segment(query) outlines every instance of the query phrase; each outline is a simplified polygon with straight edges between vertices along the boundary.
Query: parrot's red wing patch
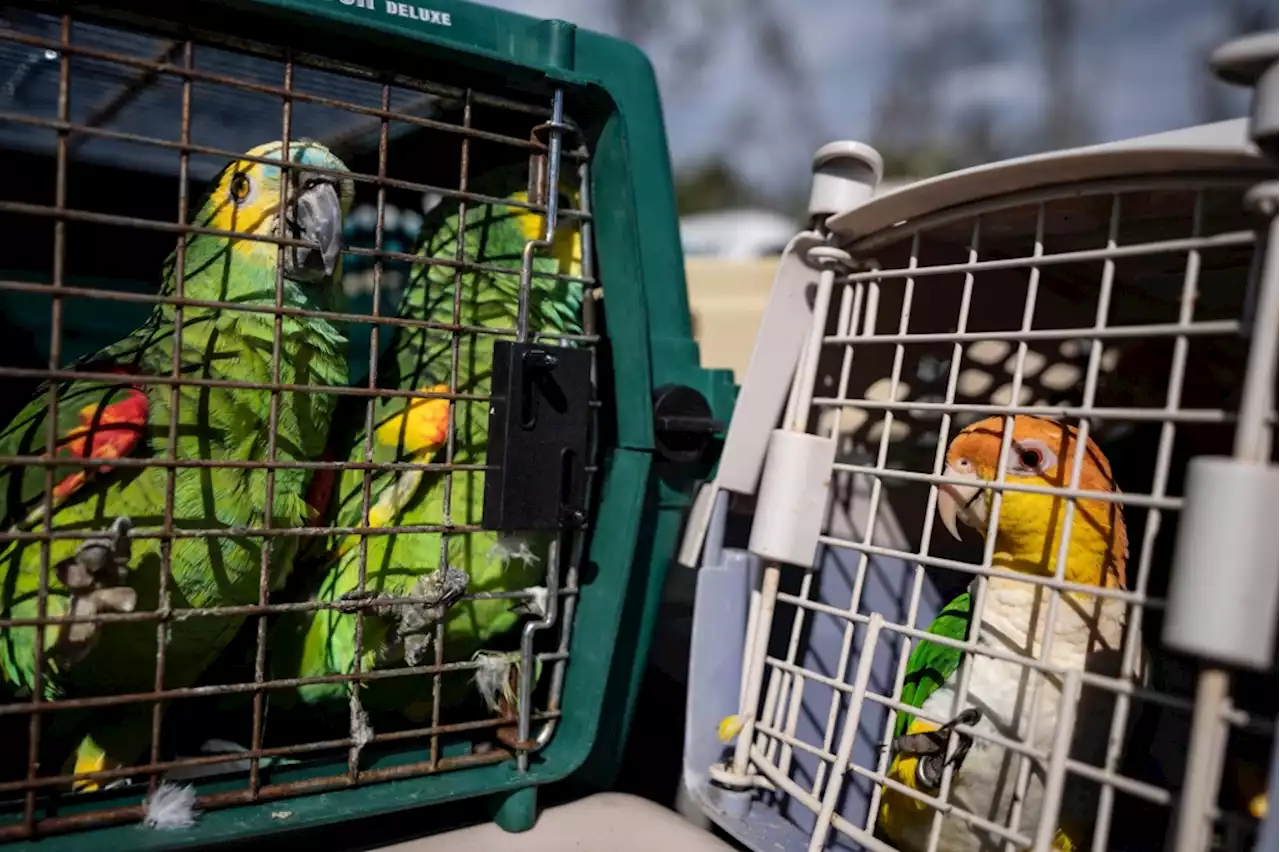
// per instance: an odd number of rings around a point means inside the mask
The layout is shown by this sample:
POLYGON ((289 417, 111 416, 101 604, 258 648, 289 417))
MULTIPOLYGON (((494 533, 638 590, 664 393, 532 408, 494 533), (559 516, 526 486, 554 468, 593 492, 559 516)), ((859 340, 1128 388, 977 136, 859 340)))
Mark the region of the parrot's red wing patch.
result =
MULTIPOLYGON (((322 517, 330 499, 336 478, 336 472, 332 469, 320 469, 315 471, 307 490, 305 500, 312 513, 311 521, 316 522, 322 517)), ((322 457, 324 461, 333 461, 332 457, 327 451, 322 457)))
MULTIPOLYGON (((71 430, 59 443, 58 454, 81 458, 113 459, 126 457, 132 453, 142 439, 148 422, 149 400, 145 393, 136 386, 122 387, 123 397, 109 405, 94 404, 86 406, 78 412, 79 426, 71 430)), ((84 468, 60 480, 54 487, 54 501, 60 503, 82 486, 93 473, 105 473, 112 469, 112 465, 103 465, 95 469, 84 468)), ((112 368, 107 371, 128 375, 129 371, 119 368, 112 368)))

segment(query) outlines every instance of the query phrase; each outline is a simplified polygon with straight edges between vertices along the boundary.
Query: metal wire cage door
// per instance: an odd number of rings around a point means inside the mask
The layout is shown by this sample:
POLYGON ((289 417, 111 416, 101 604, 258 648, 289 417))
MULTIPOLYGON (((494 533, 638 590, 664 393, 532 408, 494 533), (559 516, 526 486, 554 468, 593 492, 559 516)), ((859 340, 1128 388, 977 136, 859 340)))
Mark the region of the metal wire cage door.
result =
POLYGON ((691 680, 686 770, 705 811, 754 849, 1250 849, 1275 798, 1266 781, 1275 754, 1274 545, 1265 543, 1275 505, 1276 336, 1274 162, 1251 146, 1248 122, 1241 120, 1143 139, 992 164, 871 199, 880 156, 858 143, 834 143, 816 156, 813 213, 826 227, 797 236, 785 255, 724 453, 700 573, 691 680), (1218 570, 1261 596, 1253 605, 1225 601, 1192 579, 1218 570), (749 545, 725 537, 733 492, 754 494, 749 545), (762 352, 781 359, 791 346, 798 354, 795 378, 763 366, 762 352), (1192 611, 1219 636, 1213 652, 1187 621, 1192 611), (1223 568, 1211 546, 1228 526, 1247 546, 1222 545, 1223 568), (751 425, 775 404, 782 424, 770 434, 751 425), (743 634, 740 660, 714 638, 743 634), (1215 465, 1240 479, 1216 481, 1215 465), (1258 651, 1226 651, 1228 640, 1258 651))
MULTIPOLYGON (((387 38, 377 66, 225 35, 215 7, 179 24, 113 13, 7 10, 0 31, 0 143, 14 176, 0 195, 3 423, 49 412, 36 439, 4 438, 6 585, 0 839, 12 840, 157 817, 157 795, 194 781, 178 800, 199 810, 205 831, 101 836, 130 847, 213 840, 459 796, 522 788, 572 771, 591 747, 604 700, 608 651, 615 646, 647 473, 643 451, 619 451, 617 409, 648 411, 651 362, 639 356, 618 368, 628 386, 615 396, 613 360, 601 360, 604 298, 596 280, 591 186, 604 186, 619 212, 606 243, 626 246, 635 195, 608 109, 585 108, 577 90, 512 66, 460 63, 457 43, 433 65, 434 81, 384 69, 404 67, 404 42, 387 38), (218 823, 219 808, 420 776, 421 786, 343 806, 302 803, 218 823), (91 382, 146 411, 138 437, 107 440, 93 433, 126 415, 67 395, 91 382), (582 586, 593 531, 602 510, 609 575, 582 586), (132 332, 167 352, 159 369, 146 353, 123 365, 116 342, 132 332), (572 672, 574 624, 605 654, 572 672), (331 627, 288 650, 290 623, 331 627), (597 141, 613 158, 609 175, 593 178, 591 152, 597 141), (314 210, 320 198, 346 210, 337 224, 314 210), (111 740, 132 724, 141 733, 133 751, 111 740), (599 472, 607 450, 614 470, 602 498, 599 472), (191 582, 194 552, 213 578, 191 582), (243 447, 231 452, 226 431, 238 422, 243 447), (256 504, 259 523, 227 522, 256 504), (260 221, 245 211, 274 191, 260 221), (211 280, 205 260, 232 270, 211 280)), ((638 318, 617 337, 625 351, 646 351, 641 288, 619 284, 618 308, 638 318)), ((466 28, 489 12, 466 5, 414 18, 415 25, 466 28)), ((511 45, 565 52, 545 26, 511 45)), ((529 19, 492 12, 492 29, 529 27, 529 19)), ((618 273, 619 282, 645 272, 648 259, 618 273)), ((671 356, 658 368, 698 370, 671 356)), ((665 259, 665 231, 656 238, 654 258, 665 259)))

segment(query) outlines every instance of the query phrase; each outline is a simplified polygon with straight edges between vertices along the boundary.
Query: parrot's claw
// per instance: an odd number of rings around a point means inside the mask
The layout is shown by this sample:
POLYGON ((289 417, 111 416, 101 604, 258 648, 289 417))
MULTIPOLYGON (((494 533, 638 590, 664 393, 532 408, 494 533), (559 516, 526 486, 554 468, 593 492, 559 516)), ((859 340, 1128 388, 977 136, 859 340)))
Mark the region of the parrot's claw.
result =
POLYGON ((393 622, 388 644, 399 651, 408 666, 418 666, 424 661, 433 643, 434 626, 442 620, 450 607, 467 592, 470 577, 460 569, 450 566, 441 571, 435 571, 420 578, 411 589, 407 597, 419 599, 408 603, 390 603, 372 607, 375 613, 393 622))
POLYGON ((958 771, 973 743, 973 738, 967 734, 955 732, 958 741, 956 749, 950 758, 946 757, 949 738, 953 728, 959 725, 974 726, 982 719, 982 712, 976 708, 969 708, 936 730, 900 736, 893 741, 892 748, 895 753, 918 757, 916 772, 916 784, 922 791, 935 792, 940 786, 945 767, 950 764, 958 771))
MULTIPOLYGON (((132 613, 137 605, 137 592, 127 585, 132 552, 130 533, 132 522, 128 517, 122 516, 115 519, 106 533, 86 540, 73 557, 63 560, 55 566, 55 575, 70 593, 68 616, 77 619, 88 618, 103 612, 132 613)), ((76 621, 62 626, 57 640, 56 653, 62 665, 71 665, 83 658, 93 646, 99 634, 98 624, 82 621, 76 621)))

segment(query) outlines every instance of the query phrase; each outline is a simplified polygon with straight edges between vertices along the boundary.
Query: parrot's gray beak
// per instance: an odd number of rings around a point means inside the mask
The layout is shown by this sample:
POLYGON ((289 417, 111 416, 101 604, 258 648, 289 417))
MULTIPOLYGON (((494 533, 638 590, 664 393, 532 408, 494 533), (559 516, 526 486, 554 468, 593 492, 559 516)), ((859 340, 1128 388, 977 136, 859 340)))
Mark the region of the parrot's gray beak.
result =
POLYGON ((316 282, 331 278, 337 265, 341 250, 343 215, 337 188, 332 181, 321 178, 312 178, 306 182, 293 202, 289 219, 290 229, 294 238, 314 244, 314 247, 292 247, 286 254, 286 273, 292 279, 307 282, 316 282))
POLYGON ((975 474, 960 472, 948 463, 943 472, 944 477, 972 480, 975 485, 959 484, 943 484, 939 486, 937 510, 943 525, 956 540, 962 540, 957 525, 958 520, 973 528, 985 532, 987 519, 987 506, 985 501, 981 499, 982 492, 981 481, 975 474))

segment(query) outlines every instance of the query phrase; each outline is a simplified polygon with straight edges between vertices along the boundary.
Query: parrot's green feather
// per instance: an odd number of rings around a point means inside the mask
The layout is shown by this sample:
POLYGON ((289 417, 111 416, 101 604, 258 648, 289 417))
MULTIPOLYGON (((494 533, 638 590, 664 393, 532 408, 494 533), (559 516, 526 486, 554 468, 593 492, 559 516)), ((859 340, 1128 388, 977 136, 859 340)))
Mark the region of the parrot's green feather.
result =
MULTIPOLYGON (((473 333, 473 327, 508 331, 517 325, 522 254, 533 230, 528 209, 470 201, 465 212, 461 257, 485 269, 458 268, 459 218, 457 206, 443 203, 427 216, 420 255, 449 263, 416 266, 401 301, 400 317, 468 328, 458 334, 439 328, 401 326, 378 362, 377 385, 419 391, 450 384, 456 352, 456 393, 482 397, 453 402, 453 464, 483 465, 487 451, 490 382, 495 335, 473 333)), ((377 596, 416 596, 445 563, 469 575, 468 592, 511 591, 539 583, 546 567, 548 534, 523 535, 509 546, 492 531, 445 535, 436 532, 367 536, 365 590, 377 596)), ((451 473, 380 471, 369 476, 370 526, 481 525, 484 471, 464 470, 451 473)), ((308 677, 352 672, 355 658, 355 616, 330 609, 282 620, 280 638, 272 643, 276 667, 281 676, 308 677)), ((346 439, 335 433, 336 456, 364 462, 367 442, 374 462, 444 462, 447 451, 432 446, 413 452, 406 444, 408 398, 385 397, 374 404, 372 437, 366 428, 366 402, 356 399, 345 405, 346 439), (388 431, 399 437, 385 444, 388 431)), ((445 661, 464 661, 493 637, 516 625, 515 600, 488 599, 455 604, 444 621, 445 661)), ((529 299, 530 332, 581 334, 582 283, 534 276, 529 299)), ((373 681, 360 692, 367 707, 393 707, 414 718, 431 700, 431 678, 402 677, 373 681)), ((361 551, 357 536, 336 543, 340 548, 322 569, 316 599, 330 602, 358 591, 361 551)), ((361 669, 404 664, 409 648, 389 641, 395 625, 389 617, 365 614, 361 669)), ((343 471, 335 485, 330 517, 341 527, 363 526, 363 471, 343 471)), ((507 199, 528 185, 522 169, 492 174, 468 187, 471 192, 507 199)), ((572 274, 573 263, 566 255, 576 223, 569 221, 559 230, 551 256, 534 256, 536 272, 572 274)), ((305 702, 347 698, 347 683, 307 685, 298 691, 305 702)))
MULTIPOLYGON (((909 658, 902 691, 901 702, 916 709, 922 707, 929 696, 945 683, 958 668, 963 652, 954 647, 921 640, 913 650, 909 658)), ((927 633, 958 641, 967 640, 971 621, 971 595, 967 590, 954 598, 935 618, 927 629, 927 633)), ((904 735, 914 716, 901 712, 897 717, 894 737, 904 735)))

